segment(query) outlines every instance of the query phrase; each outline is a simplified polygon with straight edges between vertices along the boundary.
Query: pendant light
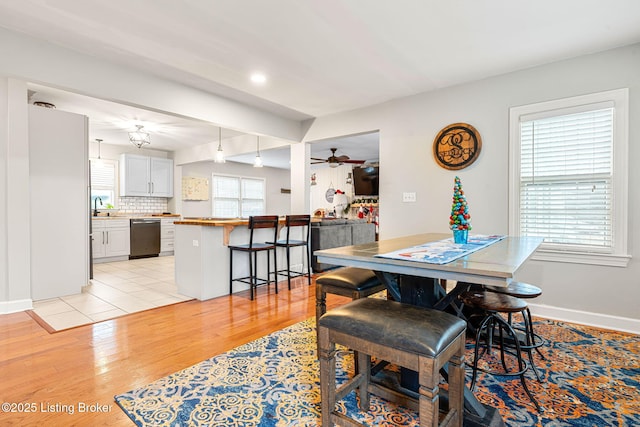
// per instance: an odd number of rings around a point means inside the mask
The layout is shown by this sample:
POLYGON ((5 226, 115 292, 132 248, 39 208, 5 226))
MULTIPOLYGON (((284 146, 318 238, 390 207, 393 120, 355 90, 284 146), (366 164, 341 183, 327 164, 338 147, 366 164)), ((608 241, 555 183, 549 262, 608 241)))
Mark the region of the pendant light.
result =
POLYGON ((222 139, 221 138, 221 127, 219 127, 219 142, 216 154, 214 160, 215 163, 225 163, 224 153, 221 144, 222 139))
POLYGON ((94 160, 96 164, 102 162, 101 157, 101 142, 104 140, 100 139, 95 139, 98 145, 98 155, 97 159, 94 160))
POLYGON ((257 167, 259 168, 263 167, 263 163, 260 155, 259 142, 259 136, 257 136, 257 152, 253 165, 253 167, 257 167))

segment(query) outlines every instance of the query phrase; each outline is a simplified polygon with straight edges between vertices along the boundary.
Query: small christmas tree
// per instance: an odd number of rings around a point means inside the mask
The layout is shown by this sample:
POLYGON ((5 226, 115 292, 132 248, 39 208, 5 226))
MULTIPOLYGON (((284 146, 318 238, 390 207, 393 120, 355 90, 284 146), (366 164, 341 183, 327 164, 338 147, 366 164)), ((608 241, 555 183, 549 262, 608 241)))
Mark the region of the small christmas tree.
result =
POLYGON ((466 199, 459 177, 455 176, 455 180, 453 198, 450 219, 450 228, 453 230, 471 230, 470 216, 466 199))

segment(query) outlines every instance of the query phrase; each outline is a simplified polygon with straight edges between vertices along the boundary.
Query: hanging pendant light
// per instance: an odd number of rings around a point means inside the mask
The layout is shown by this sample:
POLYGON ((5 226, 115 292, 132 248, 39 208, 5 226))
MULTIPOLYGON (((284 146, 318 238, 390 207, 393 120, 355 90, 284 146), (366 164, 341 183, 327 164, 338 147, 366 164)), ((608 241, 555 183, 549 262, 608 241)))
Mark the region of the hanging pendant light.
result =
POLYGON ((146 144, 150 144, 150 134, 142 130, 144 126, 142 125, 136 125, 137 130, 129 133, 129 138, 131 143, 139 149, 146 144))
POLYGON ((259 168, 263 167, 263 163, 260 155, 259 142, 259 136, 257 136, 257 152, 256 156, 254 160, 253 167, 259 167, 259 168))
POLYGON ((216 154, 214 160, 215 163, 225 163, 224 153, 222 148, 221 141, 222 141, 221 136, 221 127, 219 127, 219 142, 216 154))
POLYGON ((101 142, 104 140, 100 139, 95 139, 98 144, 98 155, 97 160, 100 161, 101 161, 101 142))

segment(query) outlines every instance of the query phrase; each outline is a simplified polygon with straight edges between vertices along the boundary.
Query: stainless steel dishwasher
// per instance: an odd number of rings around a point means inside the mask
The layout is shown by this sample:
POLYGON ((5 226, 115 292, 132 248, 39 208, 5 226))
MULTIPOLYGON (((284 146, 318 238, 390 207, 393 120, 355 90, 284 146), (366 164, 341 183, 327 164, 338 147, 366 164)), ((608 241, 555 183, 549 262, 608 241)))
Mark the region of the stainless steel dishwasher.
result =
POLYGON ((161 227, 161 223, 160 219, 142 218, 130 219, 130 254, 129 259, 157 256, 160 252, 161 227))

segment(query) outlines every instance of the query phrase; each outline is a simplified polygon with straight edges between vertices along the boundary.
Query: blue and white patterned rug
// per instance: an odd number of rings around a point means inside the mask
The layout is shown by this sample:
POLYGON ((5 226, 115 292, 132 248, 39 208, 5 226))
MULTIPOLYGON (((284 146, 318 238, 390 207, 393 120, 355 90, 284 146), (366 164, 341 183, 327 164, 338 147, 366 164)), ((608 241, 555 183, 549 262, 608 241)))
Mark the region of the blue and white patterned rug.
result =
MULTIPOLYGON (((311 318, 161 379, 145 387, 117 395, 116 402, 138 426, 315 426, 320 424, 319 366, 316 357, 315 319, 311 318)), ((542 349, 546 360, 537 357, 536 364, 546 380, 539 384, 532 376, 528 386, 546 411, 538 414, 522 389, 519 380, 481 374, 475 393, 480 401, 498 408, 507 426, 640 426, 640 336, 607 331, 549 320, 535 320, 536 332, 548 338, 552 344, 542 349)), ((372 396, 370 413, 363 414, 358 411, 355 394, 351 393, 339 406, 341 411, 369 426, 418 426, 418 420, 415 412, 372 396)), ((338 355, 337 380, 343 382, 354 368, 351 353, 343 349, 338 355)))

